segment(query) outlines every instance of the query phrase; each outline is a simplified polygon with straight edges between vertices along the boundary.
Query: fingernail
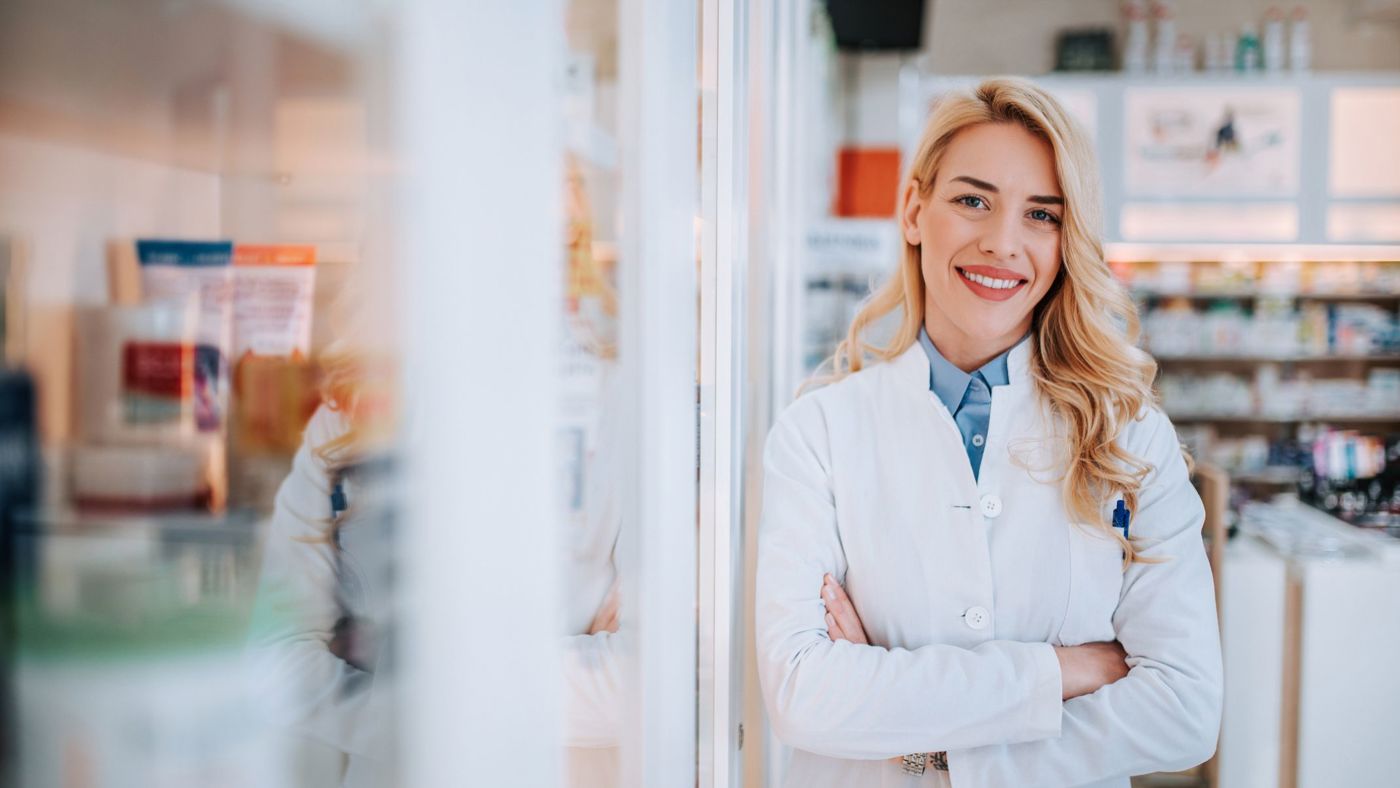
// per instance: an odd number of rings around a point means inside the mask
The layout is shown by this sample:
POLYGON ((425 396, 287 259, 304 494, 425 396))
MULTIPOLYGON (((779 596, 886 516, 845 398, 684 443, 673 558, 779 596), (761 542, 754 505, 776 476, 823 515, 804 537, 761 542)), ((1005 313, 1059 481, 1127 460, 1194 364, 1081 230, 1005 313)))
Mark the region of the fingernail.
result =
POLYGON ((827 599, 832 599, 834 595, 829 587, 823 587, 822 592, 823 597, 827 599))

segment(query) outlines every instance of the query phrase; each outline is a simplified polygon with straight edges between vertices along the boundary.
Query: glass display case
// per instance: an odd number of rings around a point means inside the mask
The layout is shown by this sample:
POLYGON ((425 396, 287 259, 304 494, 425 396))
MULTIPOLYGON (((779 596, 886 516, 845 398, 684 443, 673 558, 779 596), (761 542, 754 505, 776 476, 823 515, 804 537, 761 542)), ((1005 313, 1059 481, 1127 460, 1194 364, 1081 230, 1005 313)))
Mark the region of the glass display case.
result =
POLYGON ((0 8, 0 270, 3 283, 5 453, 18 458, 3 503, 5 771, 19 786, 42 785, 739 784, 747 469, 750 338, 741 320, 766 303, 748 301, 750 145, 745 64, 772 51, 746 32, 769 11, 710 1, 687 5, 579 0, 558 4, 325 2, 20 0, 0 8))

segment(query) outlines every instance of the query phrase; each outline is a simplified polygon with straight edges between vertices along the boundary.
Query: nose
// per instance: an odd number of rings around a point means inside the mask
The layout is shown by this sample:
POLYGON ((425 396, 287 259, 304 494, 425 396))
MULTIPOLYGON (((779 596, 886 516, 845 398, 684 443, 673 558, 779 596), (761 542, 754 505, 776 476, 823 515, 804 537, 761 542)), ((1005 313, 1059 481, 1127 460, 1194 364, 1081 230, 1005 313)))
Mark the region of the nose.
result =
POLYGON ((1020 228, 1017 216, 1010 212, 1003 212, 984 224, 984 231, 979 240, 979 249, 985 256, 994 260, 1008 260, 1017 258, 1021 247, 1020 228))

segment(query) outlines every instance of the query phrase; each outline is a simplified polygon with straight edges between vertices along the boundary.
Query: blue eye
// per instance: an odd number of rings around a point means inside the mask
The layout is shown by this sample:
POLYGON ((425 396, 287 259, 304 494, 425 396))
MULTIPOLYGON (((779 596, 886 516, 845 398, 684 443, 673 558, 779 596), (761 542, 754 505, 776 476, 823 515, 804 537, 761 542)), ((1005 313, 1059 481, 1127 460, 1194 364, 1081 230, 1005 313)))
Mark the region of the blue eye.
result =
POLYGON ((1043 209, 1035 209, 1029 214, 1032 219, 1039 222, 1045 222, 1057 225, 1060 224, 1060 219, 1050 212, 1043 209))
POLYGON ((963 195, 953 201, 971 208, 982 208, 986 207, 986 203, 980 196, 972 195, 963 195))

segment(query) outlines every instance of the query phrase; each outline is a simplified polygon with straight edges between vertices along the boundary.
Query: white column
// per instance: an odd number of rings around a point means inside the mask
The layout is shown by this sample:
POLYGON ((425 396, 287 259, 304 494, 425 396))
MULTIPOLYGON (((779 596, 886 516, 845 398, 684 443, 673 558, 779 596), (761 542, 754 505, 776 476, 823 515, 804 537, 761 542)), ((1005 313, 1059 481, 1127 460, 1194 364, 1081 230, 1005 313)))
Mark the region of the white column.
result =
POLYGON ((561 104, 563 9, 557 0, 499 3, 414 0, 396 18, 404 180, 398 228, 403 290, 406 512, 403 547, 406 624, 401 665, 406 697, 403 745, 403 784, 415 786, 557 785, 560 781, 557 498, 555 486, 556 356, 560 333, 563 226, 561 104))
POLYGON ((698 14, 695 5, 671 0, 622 0, 620 7, 620 145, 621 156, 620 331, 619 363, 632 401, 627 476, 635 485, 635 494, 623 502, 624 525, 618 548, 623 591, 620 632, 631 633, 629 704, 625 718, 622 781, 625 786, 693 785, 696 771, 696 619, 697 511, 696 372, 697 273, 695 219, 698 207, 697 156, 697 85, 698 14))

